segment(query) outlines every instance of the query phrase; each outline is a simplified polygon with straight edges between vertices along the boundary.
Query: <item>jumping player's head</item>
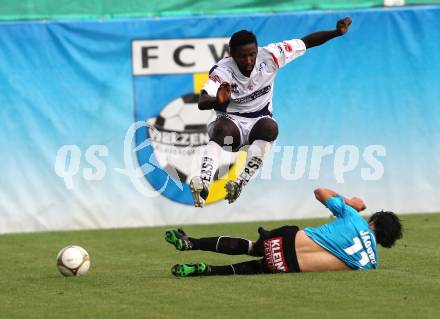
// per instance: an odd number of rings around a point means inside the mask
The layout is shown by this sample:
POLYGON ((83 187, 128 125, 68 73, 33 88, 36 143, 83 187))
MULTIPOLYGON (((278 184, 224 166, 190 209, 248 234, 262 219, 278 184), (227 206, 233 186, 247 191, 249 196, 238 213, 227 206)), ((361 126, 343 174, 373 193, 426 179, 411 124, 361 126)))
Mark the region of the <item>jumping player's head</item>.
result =
POLYGON ((251 32, 246 30, 242 30, 233 34, 230 39, 229 43, 230 53, 232 58, 233 58, 241 72, 246 76, 249 76, 255 66, 257 54, 258 52, 256 35, 251 32))
POLYGON ((394 245, 397 240, 402 238, 402 227, 399 219, 397 215, 392 212, 381 211, 375 213, 370 217, 368 221, 374 230, 374 233, 377 241, 382 247, 390 248, 394 245))

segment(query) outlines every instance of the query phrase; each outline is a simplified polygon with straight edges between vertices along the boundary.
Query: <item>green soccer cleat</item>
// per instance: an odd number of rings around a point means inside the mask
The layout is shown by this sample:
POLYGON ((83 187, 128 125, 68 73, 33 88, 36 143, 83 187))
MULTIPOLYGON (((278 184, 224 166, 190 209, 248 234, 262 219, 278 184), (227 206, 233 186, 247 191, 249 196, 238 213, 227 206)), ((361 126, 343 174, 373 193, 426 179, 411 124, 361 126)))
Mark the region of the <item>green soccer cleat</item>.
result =
POLYGON ((171 272, 174 276, 179 277, 200 276, 206 275, 207 273, 208 266, 204 263, 200 263, 196 264, 178 264, 174 265, 171 269, 171 272))
POLYGON ((242 185, 241 184, 234 181, 228 181, 225 186, 226 192, 227 193, 225 199, 229 201, 227 202, 230 204, 237 200, 237 199, 241 193, 242 187, 242 185))
POLYGON ((192 244, 188 237, 182 229, 173 229, 171 230, 167 230, 165 233, 165 240, 169 243, 175 246, 176 249, 181 251, 188 250, 192 249, 192 244))

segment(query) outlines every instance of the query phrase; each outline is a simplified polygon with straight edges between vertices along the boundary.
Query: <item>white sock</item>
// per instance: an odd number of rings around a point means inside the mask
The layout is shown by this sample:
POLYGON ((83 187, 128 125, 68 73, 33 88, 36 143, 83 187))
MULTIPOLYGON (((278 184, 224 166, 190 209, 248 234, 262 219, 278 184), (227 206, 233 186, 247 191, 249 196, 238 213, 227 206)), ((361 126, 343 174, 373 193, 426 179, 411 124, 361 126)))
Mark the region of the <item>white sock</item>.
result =
POLYGON ((256 172, 262 165, 264 157, 271 149, 272 143, 262 140, 255 140, 249 147, 247 154, 246 163, 244 169, 239 176, 237 180, 243 188, 245 186, 256 172))
POLYGON ((201 172, 200 176, 203 181, 208 188, 208 190, 211 183, 218 168, 220 158, 222 149, 220 145, 213 141, 209 141, 205 149, 204 154, 202 158, 201 172))

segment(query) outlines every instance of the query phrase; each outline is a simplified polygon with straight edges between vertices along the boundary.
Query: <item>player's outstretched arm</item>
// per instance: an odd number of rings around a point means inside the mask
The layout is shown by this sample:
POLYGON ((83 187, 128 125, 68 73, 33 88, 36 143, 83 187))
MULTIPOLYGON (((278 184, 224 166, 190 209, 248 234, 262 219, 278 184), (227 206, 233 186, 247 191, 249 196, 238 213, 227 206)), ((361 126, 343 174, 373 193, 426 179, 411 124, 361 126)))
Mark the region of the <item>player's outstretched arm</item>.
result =
POLYGON ((350 199, 343 196, 337 193, 332 190, 324 188, 317 188, 314 192, 316 199, 318 200, 325 205, 325 202, 329 199, 333 197, 338 196, 342 197, 345 203, 353 208, 358 212, 362 211, 367 208, 366 207, 366 206, 362 199, 358 198, 359 197, 354 197, 350 199))
POLYGON ((201 110, 208 110, 213 109, 216 103, 216 97, 213 97, 204 91, 203 90, 200 96, 198 104, 198 108, 201 110))
POLYGON ((321 45, 331 39, 336 37, 341 36, 347 33, 352 21, 350 17, 345 18, 337 21, 336 29, 327 31, 321 31, 309 34, 301 39, 304 43, 307 49, 312 47, 321 45))
POLYGON ((226 107, 230 100, 231 96, 231 87, 229 83, 225 82, 219 86, 216 97, 211 96, 206 93, 208 92, 203 91, 199 99, 198 106, 199 110, 220 109, 226 107))

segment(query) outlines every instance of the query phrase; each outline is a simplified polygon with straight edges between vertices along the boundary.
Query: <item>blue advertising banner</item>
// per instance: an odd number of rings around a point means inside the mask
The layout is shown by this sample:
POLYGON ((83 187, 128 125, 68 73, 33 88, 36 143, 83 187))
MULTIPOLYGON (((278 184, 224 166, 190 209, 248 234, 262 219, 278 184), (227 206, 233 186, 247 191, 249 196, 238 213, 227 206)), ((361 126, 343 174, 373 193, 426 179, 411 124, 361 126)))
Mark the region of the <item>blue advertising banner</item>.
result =
POLYGON ((318 11, 287 14, 94 21, 24 22, 0 23, 0 143, 2 171, 0 182, 0 233, 43 230, 119 227, 173 224, 283 219, 328 215, 324 207, 314 200, 313 188, 324 185, 347 195, 365 198, 369 212, 385 209, 399 213, 440 211, 440 199, 435 192, 440 186, 440 83, 440 7, 417 7, 332 12, 318 11), (353 21, 349 34, 312 49, 278 72, 273 99, 274 116, 279 126, 279 136, 258 175, 250 182, 237 202, 231 205, 222 200, 225 178, 235 178, 246 153, 223 153, 220 172, 213 183, 207 206, 201 210, 193 207, 188 181, 200 168, 200 158, 207 140, 206 126, 215 116, 214 111, 198 111, 197 106, 198 95, 211 67, 228 53, 228 39, 236 30, 247 29, 256 33, 260 45, 301 37, 315 31, 333 29, 337 20, 350 15, 353 21))

